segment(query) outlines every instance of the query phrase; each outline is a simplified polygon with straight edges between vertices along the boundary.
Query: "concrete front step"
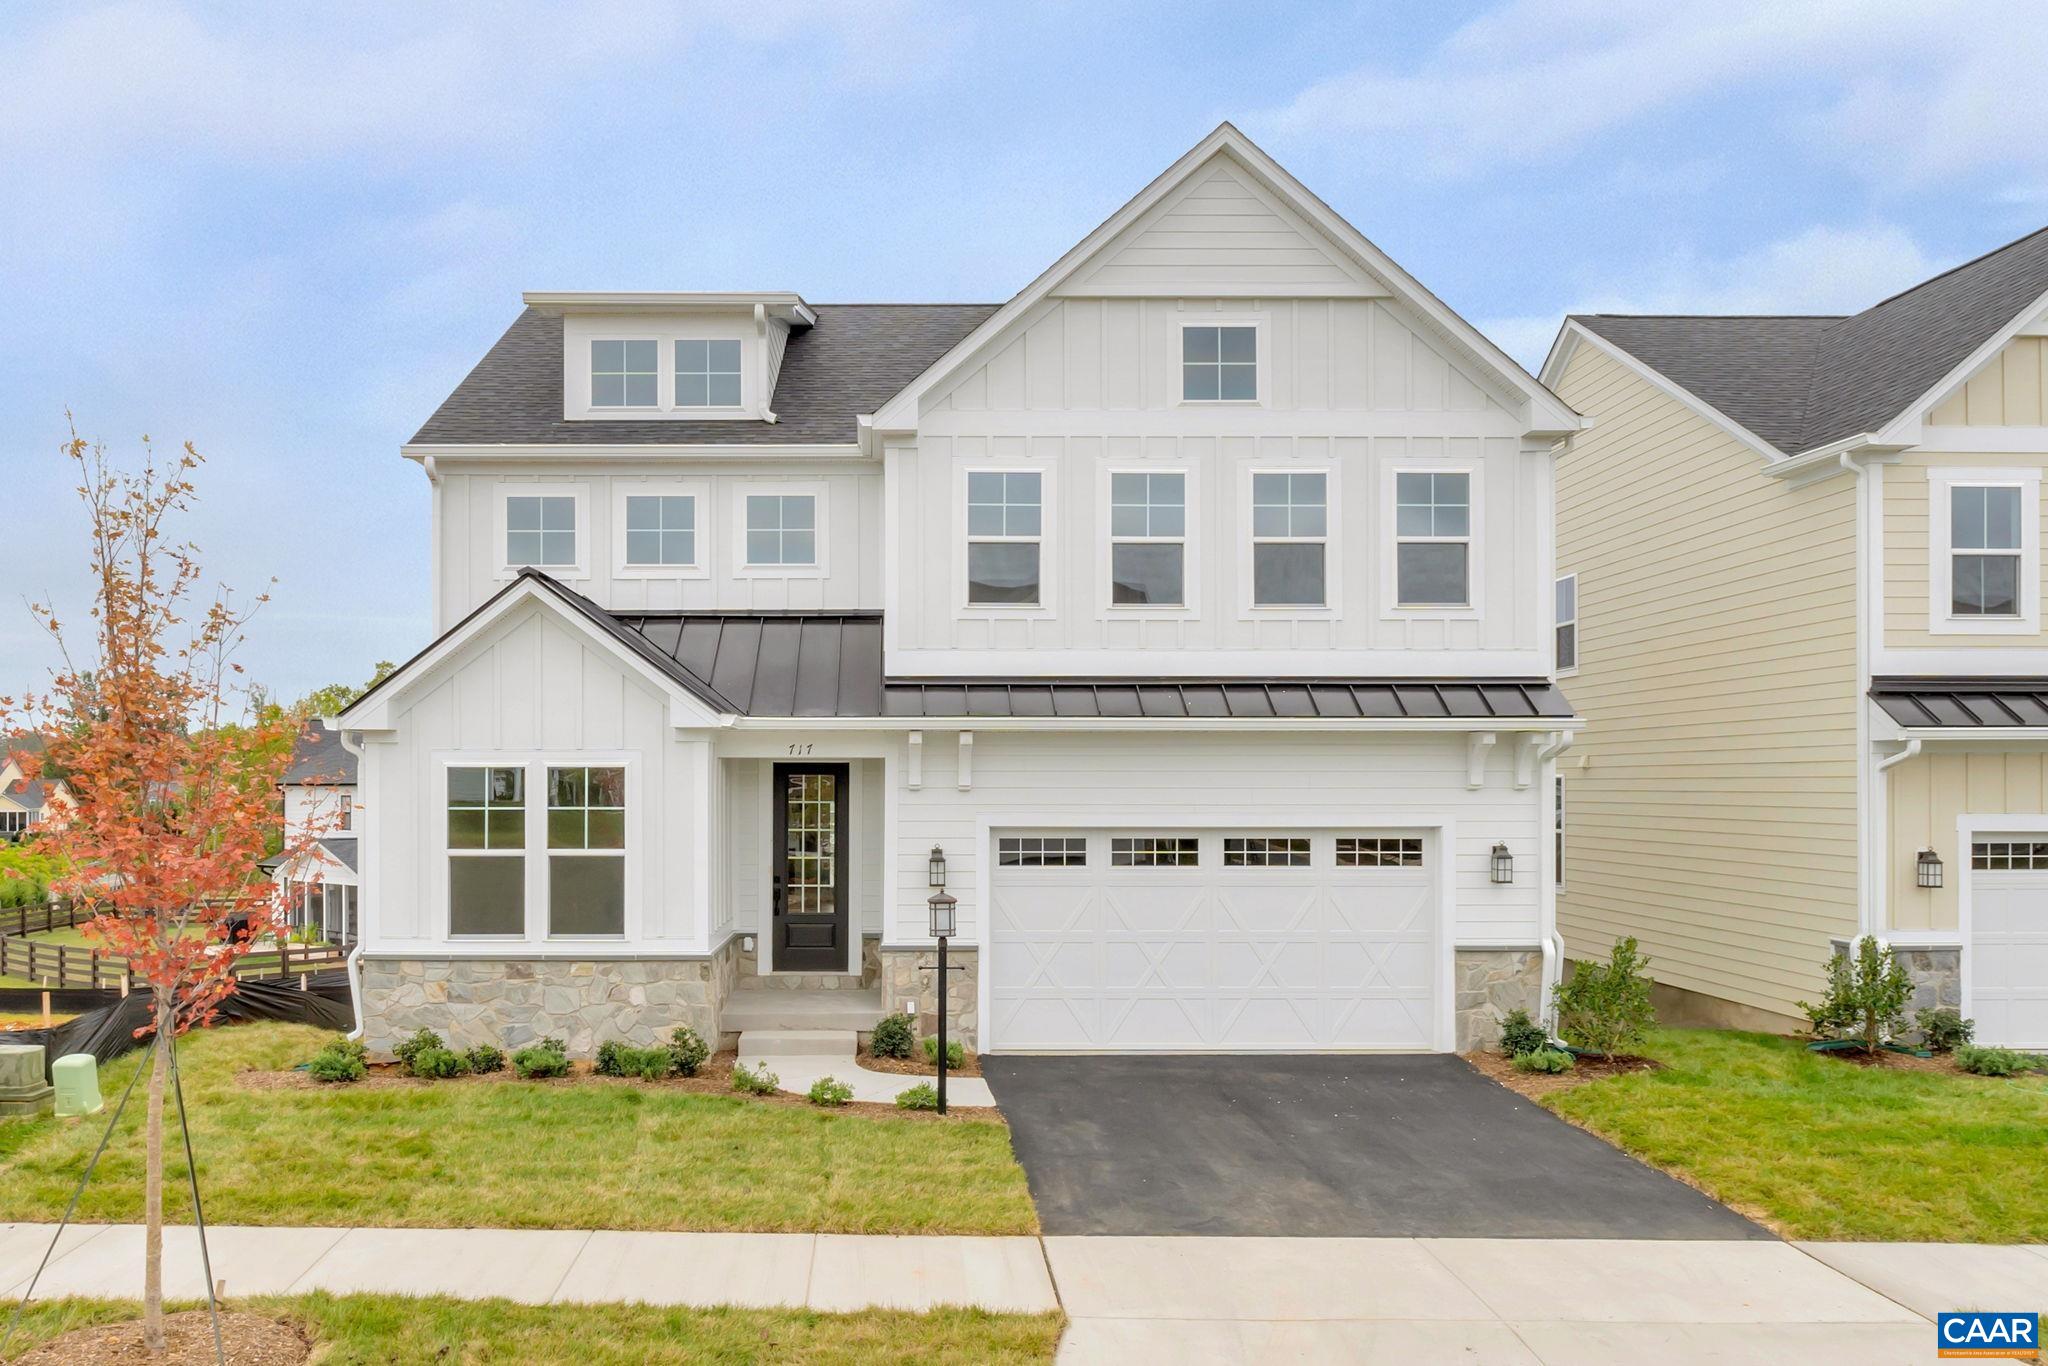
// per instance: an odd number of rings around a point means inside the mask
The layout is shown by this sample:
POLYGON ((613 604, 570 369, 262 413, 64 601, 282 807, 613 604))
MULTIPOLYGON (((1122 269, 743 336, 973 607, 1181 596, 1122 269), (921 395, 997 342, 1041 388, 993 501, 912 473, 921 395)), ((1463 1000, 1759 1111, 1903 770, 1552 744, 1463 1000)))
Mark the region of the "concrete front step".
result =
POLYGON ((851 1058, 856 1054, 857 1036, 855 1030, 801 1029, 749 1029, 741 1032, 738 1049, 741 1058, 793 1056, 823 1056, 851 1058))
POLYGON ((721 1030, 727 1033, 769 1030, 801 1030, 870 1031, 885 1012, 879 989, 861 990, 789 991, 772 990, 736 991, 727 998, 721 1014, 721 1030))

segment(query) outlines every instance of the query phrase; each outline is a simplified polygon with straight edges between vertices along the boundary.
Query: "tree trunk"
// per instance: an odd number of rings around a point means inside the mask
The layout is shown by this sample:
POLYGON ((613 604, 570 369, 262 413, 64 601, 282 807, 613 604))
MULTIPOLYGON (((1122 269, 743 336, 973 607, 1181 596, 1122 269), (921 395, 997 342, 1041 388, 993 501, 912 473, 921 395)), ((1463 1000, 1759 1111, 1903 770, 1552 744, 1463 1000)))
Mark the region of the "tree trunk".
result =
POLYGON ((143 1335, 145 1347, 155 1357, 168 1353, 163 1321, 162 1253, 163 1249, 163 1167, 164 1111, 168 1065, 168 1044, 173 1018, 172 993, 159 986, 155 991, 156 1034, 147 1099, 145 1205, 145 1270, 143 1335))

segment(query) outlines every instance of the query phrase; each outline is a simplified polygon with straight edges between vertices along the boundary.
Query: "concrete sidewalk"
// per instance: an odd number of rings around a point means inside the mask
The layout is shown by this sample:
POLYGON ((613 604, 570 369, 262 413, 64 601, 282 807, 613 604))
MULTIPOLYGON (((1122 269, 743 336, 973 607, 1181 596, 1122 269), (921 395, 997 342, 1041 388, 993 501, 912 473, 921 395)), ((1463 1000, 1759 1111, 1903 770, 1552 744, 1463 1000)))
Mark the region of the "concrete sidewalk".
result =
MULTIPOLYGON (((533 1303, 640 1302, 658 1305, 792 1307, 831 1311, 963 1304, 1023 1313, 1062 1307, 1072 1320, 1059 1354, 1067 1362, 1439 1361, 1523 1364, 1792 1360, 1804 1363, 1920 1363, 1934 1358, 1933 1315, 1946 1309, 2048 1310, 2048 1248, 1881 1244, 1796 1244, 1757 1241, 1114 1237, 999 1238, 553 1231, 216 1227, 209 1236, 215 1270, 232 1296, 330 1291, 500 1297, 533 1303)), ((135 1296, 140 1279, 142 1232, 136 1225, 68 1229, 37 1296, 135 1296)), ((0 1224, 0 1287, 17 1296, 51 1238, 50 1226, 0 1224)), ((180 1299, 204 1296, 194 1235, 183 1227, 167 1232, 167 1291, 180 1299)))

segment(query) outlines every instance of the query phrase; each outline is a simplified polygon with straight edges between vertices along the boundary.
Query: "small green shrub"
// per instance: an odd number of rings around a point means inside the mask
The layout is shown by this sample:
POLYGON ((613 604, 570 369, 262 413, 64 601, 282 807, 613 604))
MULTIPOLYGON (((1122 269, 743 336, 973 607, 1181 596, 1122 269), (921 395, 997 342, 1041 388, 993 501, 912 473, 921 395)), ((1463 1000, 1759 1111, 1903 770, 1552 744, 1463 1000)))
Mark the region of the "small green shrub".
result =
POLYGON ((674 1066, 672 1055, 666 1046, 657 1045, 648 1047, 624 1047, 617 1051, 616 1058, 620 1076, 633 1077, 648 1081, 662 1080, 670 1075, 674 1066))
POLYGON ((1964 1070, 1979 1075, 1994 1077, 2008 1077, 2032 1071, 2043 1066, 2048 1061, 2039 1056, 2008 1048, 1966 1044, 1955 1049, 1955 1058, 1958 1066, 1964 1070))
POLYGON ((779 1088, 779 1077, 767 1068, 764 1062, 751 1069, 743 1064, 736 1064, 732 1070, 731 1081, 734 1090, 757 1095, 767 1095, 775 1093, 779 1088))
POLYGON ((544 1036, 536 1042, 535 1047, 551 1050, 567 1057, 566 1043, 562 1038, 555 1036, 544 1036))
POLYGON ((1938 1052, 1951 1052, 1971 1042, 1974 1034, 1974 1021, 1964 1018, 1953 1007, 1926 1008, 1917 1013, 1916 1022, 1926 1047, 1938 1052))
POLYGON ((820 1078, 812 1084, 807 1094, 809 1101, 814 1105, 826 1107, 838 1107, 849 1103, 853 1097, 852 1086, 828 1076, 820 1078))
POLYGON ((631 1050, 631 1046, 622 1040, 607 1039, 599 1044, 594 1058, 594 1070, 597 1075, 613 1077, 626 1075, 621 1059, 623 1055, 631 1050))
POLYGON ((938 1102, 936 1087, 930 1082, 920 1082, 898 1094, 894 1104, 899 1108, 907 1110, 936 1110, 938 1102))
POLYGON ((1828 968, 1828 989, 1820 1003, 1798 1002, 1799 1008, 1808 1014, 1815 1035, 1824 1039, 1855 1039, 1866 1053, 1874 1053, 1905 1028, 1905 1012, 1914 988, 1904 969, 1875 936, 1865 936, 1854 945, 1854 953, 1836 952, 1828 968))
POLYGON ((343 1084, 359 1081, 366 1075, 365 1048, 359 1041, 344 1039, 332 1040, 313 1055, 308 1065, 308 1074, 316 1081, 327 1084, 343 1084))
MULTIPOLYGON (((946 1061, 949 1070, 957 1070, 965 1065, 965 1048, 958 1040, 947 1040, 946 1061)), ((935 1064, 938 1056, 938 1041, 936 1037, 925 1037, 922 1042, 924 1054, 927 1061, 935 1064)))
POLYGON ((1507 1014, 1502 1023, 1501 1052, 1511 1059, 1545 1049, 1549 1044, 1548 1031, 1531 1019, 1526 1009, 1517 1006, 1507 1014))
POLYGON ((684 1025, 673 1029, 667 1049, 673 1070, 676 1074, 686 1077, 693 1077, 710 1055, 710 1047, 691 1027, 684 1025))
POLYGON ((394 1046, 393 1053, 397 1060, 410 1071, 414 1070, 414 1060, 418 1054, 429 1049, 441 1049, 445 1047, 442 1037, 430 1029, 421 1028, 412 1035, 394 1046))
POLYGON ((913 1018, 909 1014, 898 1012, 884 1017, 876 1023, 871 1035, 870 1050, 873 1057, 908 1058, 912 1056, 915 1039, 913 1018))
POLYGON ((559 1040, 547 1039, 538 1044, 516 1050, 511 1057, 512 1068, 521 1079, 552 1078, 566 1076, 570 1069, 566 1053, 559 1040))
POLYGON ((1564 1050, 1545 1047, 1513 1055, 1513 1066, 1522 1071, 1552 1074, 1560 1074, 1569 1070, 1576 1064, 1573 1056, 1564 1050))
POLYGON ((1557 987, 1554 994, 1560 1036, 1576 1046, 1609 1059, 1642 1048, 1655 1017, 1650 997, 1652 981, 1644 971, 1649 960, 1640 956, 1635 937, 1618 938, 1606 964, 1583 961, 1576 963, 1569 979, 1557 987))
POLYGON ((463 1058, 445 1047, 435 1047, 420 1050, 414 1054, 409 1065, 413 1075, 421 1078, 437 1080, 454 1078, 467 1072, 467 1065, 463 1058))
POLYGON ((464 1060, 470 1073, 481 1075, 499 1072, 504 1069, 506 1060, 503 1051, 494 1045, 480 1044, 469 1049, 464 1055, 464 1060))

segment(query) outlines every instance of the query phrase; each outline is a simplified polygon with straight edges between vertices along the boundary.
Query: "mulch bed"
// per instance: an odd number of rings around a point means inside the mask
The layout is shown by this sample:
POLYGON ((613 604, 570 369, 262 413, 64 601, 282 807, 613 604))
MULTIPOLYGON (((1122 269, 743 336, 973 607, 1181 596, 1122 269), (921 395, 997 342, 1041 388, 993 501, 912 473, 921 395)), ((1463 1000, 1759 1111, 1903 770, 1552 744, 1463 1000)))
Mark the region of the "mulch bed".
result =
POLYGON ((1462 1056, 1467 1063, 1499 1084, 1531 1099, 1537 1099, 1610 1077, 1661 1070, 1664 1065, 1653 1059, 1638 1057, 1618 1057, 1610 1061, 1595 1057, 1578 1059, 1572 1070, 1559 1074, 1523 1071, 1514 1067, 1512 1060, 1494 1050, 1469 1052, 1462 1056))
MULTIPOLYGON (((838 1113, 937 1122, 1002 1119, 1001 1112, 995 1108, 951 1106, 947 1115, 898 1109, 893 1103, 853 1102, 837 1107, 812 1106, 805 1096, 778 1091, 765 1095, 735 1091, 730 1080, 738 1057, 734 1050, 723 1050, 706 1059, 694 1077, 671 1077, 659 1081, 599 1076, 589 1060, 572 1060, 568 1077, 535 1079, 526 1084, 549 1086, 621 1086, 740 1097, 766 1104, 792 1105, 810 1109, 831 1109, 838 1113)), ((510 1065, 496 1073, 435 1080, 413 1077, 397 1062, 369 1063, 366 1077, 360 1082, 336 1085, 322 1084, 301 1070, 266 1071, 244 1070, 234 1078, 243 1089, 262 1091, 295 1090, 404 1089, 426 1087, 489 1086, 521 1081, 510 1065)), ((862 1065, 884 1061, 861 1056, 857 1061, 862 1065)), ((954 1075, 979 1075, 977 1070, 959 1072, 954 1075)), ((908 1067, 885 1070, 907 1071, 908 1067)))
MULTIPOLYGON (((877 1056, 867 1052, 859 1053, 858 1062, 861 1067, 871 1071, 927 1077, 937 1077, 937 1063, 925 1059, 920 1048, 911 1058, 894 1058, 877 1056)), ((982 1075, 978 1054, 966 1053, 964 1065, 948 1068, 948 1076, 978 1077, 982 1075)))
MULTIPOLYGON (((75 1330, 51 1340, 16 1359, 20 1366, 162 1366, 166 1364, 208 1366, 216 1361, 213 1330, 209 1312, 205 1309, 168 1314, 164 1322, 169 1354, 155 1357, 144 1348, 140 1319, 75 1330)), ((235 1366, 295 1366, 308 1360, 313 1349, 302 1330, 292 1322, 245 1311, 223 1311, 219 1317, 225 1360, 235 1366)))

